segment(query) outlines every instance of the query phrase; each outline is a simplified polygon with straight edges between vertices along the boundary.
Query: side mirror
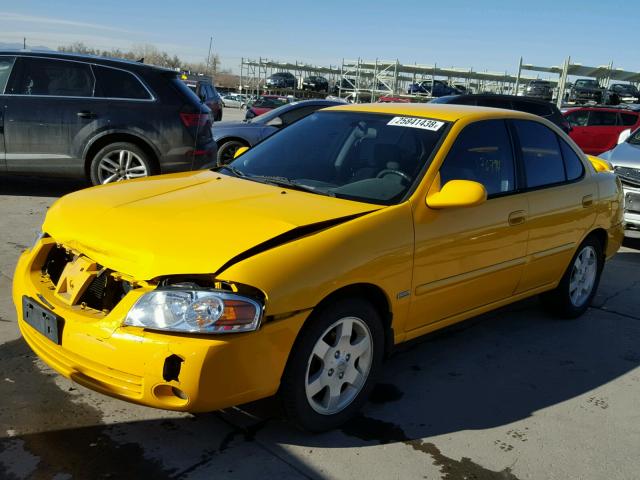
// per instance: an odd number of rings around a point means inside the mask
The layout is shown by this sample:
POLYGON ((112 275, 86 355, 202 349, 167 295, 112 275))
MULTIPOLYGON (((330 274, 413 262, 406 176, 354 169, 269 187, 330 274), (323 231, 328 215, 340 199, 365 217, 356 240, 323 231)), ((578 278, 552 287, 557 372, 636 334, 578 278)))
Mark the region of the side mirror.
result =
POLYGON ((464 180, 451 180, 444 185, 438 192, 431 193, 427 195, 426 202, 427 206, 433 209, 440 209, 477 206, 485 202, 487 198, 487 193, 485 187, 480 183, 474 181, 464 180))
POLYGON ((269 126, 280 127, 283 125, 283 120, 279 117, 274 117, 274 118, 270 120, 265 124, 269 126))
POLYGON ((233 158, 235 159, 242 155, 243 154, 248 150, 249 150, 249 147, 243 146, 244 147, 240 147, 235 151, 234 156, 233 158))

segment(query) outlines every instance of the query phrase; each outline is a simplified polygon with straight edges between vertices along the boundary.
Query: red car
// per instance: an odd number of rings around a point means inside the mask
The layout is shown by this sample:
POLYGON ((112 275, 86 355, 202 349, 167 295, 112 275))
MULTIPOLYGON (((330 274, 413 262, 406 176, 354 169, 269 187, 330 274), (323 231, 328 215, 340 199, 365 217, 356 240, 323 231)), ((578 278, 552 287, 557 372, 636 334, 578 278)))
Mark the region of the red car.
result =
POLYGON ((256 100, 247 110, 245 117, 246 120, 253 118, 292 101, 290 97, 275 95, 263 95, 256 100))
POLYGON ((598 155, 613 148, 617 145, 619 136, 621 132, 628 129, 632 131, 640 126, 640 112, 636 111, 617 108, 591 107, 581 107, 567 110, 564 115, 570 124, 572 129, 569 135, 586 154, 598 155))

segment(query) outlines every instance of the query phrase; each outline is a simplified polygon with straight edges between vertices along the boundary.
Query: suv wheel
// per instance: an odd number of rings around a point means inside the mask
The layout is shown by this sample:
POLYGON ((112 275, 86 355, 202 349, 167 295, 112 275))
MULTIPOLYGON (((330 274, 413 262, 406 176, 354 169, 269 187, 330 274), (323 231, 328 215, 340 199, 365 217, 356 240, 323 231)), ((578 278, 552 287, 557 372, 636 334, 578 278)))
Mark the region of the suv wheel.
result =
POLYGON ((99 151, 94 157, 91 163, 90 170, 90 176, 91 182, 95 185, 111 183, 129 179, 146 177, 154 173, 154 167, 147 154, 140 148, 134 144, 126 142, 118 142, 106 146, 99 151))
POLYGON ((302 429, 318 432, 336 428, 352 417, 365 403, 373 386, 382 363, 384 343, 384 334, 379 315, 370 303, 360 298, 349 298, 337 302, 313 315, 301 333, 291 354, 281 382, 280 395, 287 418, 302 429))
POLYGON ((579 316, 587 310, 598 288, 600 277, 604 264, 604 257, 600 243, 595 237, 588 237, 578 248, 559 284, 555 289, 541 295, 542 303, 553 313, 564 318, 574 318, 579 316))

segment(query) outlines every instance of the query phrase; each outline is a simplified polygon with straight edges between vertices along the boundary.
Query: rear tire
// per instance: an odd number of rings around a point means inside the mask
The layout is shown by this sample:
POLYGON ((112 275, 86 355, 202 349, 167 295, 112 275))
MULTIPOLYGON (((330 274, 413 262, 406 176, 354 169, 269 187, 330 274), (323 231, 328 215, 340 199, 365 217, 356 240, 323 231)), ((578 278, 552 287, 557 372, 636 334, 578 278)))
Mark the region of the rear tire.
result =
POLYGON ((597 290, 604 265, 603 248, 595 237, 589 236, 578 248, 559 284, 554 290, 543 293, 540 297, 543 304, 552 314, 564 318, 575 318, 583 314, 589 306, 597 290))
POLYGON ((105 146, 95 154, 91 162, 90 169, 90 180, 94 186, 106 183, 111 183, 134 178, 141 178, 158 173, 156 165, 145 151, 135 144, 127 142, 116 142, 105 146))
POLYGON ((314 432, 327 431, 338 427, 355 415, 365 403, 375 383, 382 364, 384 345, 384 333, 379 314, 369 302, 360 298, 347 298, 338 301, 314 313, 300 333, 289 358, 281 383, 280 396, 287 419, 301 429, 314 432))
POLYGON ((233 161, 235 153, 239 148, 248 146, 246 143, 238 140, 231 140, 223 143, 219 146, 217 154, 217 162, 218 166, 225 165, 233 161))

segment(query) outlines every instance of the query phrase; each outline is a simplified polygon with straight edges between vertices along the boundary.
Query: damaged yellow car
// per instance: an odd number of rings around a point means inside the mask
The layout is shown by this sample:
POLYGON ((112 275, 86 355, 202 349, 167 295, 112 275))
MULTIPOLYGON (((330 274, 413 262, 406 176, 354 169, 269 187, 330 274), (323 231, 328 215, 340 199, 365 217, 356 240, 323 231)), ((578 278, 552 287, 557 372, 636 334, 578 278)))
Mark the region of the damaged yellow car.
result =
POLYGON ((519 112, 448 105, 381 104, 342 106, 315 112, 245 152, 228 165, 205 171, 160 176, 86 189, 61 198, 49 210, 39 239, 18 260, 13 291, 21 332, 32 349, 51 367, 85 387, 128 401, 159 408, 194 412, 215 410, 279 394, 287 417, 306 430, 319 431, 336 427, 362 407, 380 371, 383 359, 396 344, 537 293, 555 313, 572 318, 585 311, 596 291, 604 262, 616 252, 623 238, 621 186, 605 162, 587 158, 565 134, 544 119, 519 112))

